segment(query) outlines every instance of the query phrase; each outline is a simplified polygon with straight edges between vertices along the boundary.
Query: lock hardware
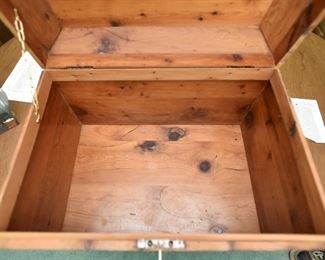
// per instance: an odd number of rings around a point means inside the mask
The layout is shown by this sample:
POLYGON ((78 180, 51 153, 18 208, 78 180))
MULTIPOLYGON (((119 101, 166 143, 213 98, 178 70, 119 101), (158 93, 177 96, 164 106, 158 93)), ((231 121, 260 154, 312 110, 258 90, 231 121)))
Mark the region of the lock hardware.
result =
POLYGON ((183 240, 179 240, 161 239, 141 239, 137 241, 137 248, 140 249, 148 250, 163 249, 185 249, 186 245, 184 241, 183 240))

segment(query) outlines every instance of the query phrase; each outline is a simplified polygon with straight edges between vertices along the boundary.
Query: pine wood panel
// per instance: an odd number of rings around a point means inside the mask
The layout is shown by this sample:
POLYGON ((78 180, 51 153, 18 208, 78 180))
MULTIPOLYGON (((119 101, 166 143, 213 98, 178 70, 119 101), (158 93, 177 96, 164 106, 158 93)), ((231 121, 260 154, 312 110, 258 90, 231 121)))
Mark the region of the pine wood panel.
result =
MULTIPOLYGON (((37 125, 33 107, 30 104, 18 102, 12 102, 11 106, 20 124, 14 128, 2 135, 0 135, 0 150, 5 152, 0 152, 0 230, 6 230, 22 182, 28 165, 28 163, 39 128, 39 123, 37 125)), ((41 117, 43 115, 52 82, 49 74, 44 73, 41 78, 38 88, 38 96, 39 100, 41 117)))
POLYGON ((137 68, 130 69, 125 68, 121 69, 95 69, 68 69, 64 70, 56 69, 51 69, 47 70, 55 81, 93 81, 116 80, 184 80, 269 80, 273 72, 274 68, 143 68, 145 69, 137 68))
POLYGON ((60 34, 52 49, 48 60, 47 67, 52 68, 75 66, 90 66, 98 68, 119 67, 203 67, 216 66, 221 67, 232 66, 269 67, 273 66, 273 58, 258 27, 232 26, 192 27, 158 27, 148 26, 144 27, 135 26, 131 27, 107 27, 85 28, 64 28, 60 34))
MULTIPOLYGON (((294 97, 312 99, 316 99, 320 108, 321 113, 324 119, 325 117, 325 87, 324 89, 325 75, 324 71, 325 65, 325 41, 321 38, 314 34, 310 34, 305 40, 286 60, 280 69, 289 97, 294 97)), ((314 160, 324 188, 325 188, 325 144, 317 144, 310 140, 306 139, 314 160)))
POLYGON ((187 133, 178 141, 168 141, 168 129, 175 126, 83 126, 80 139, 63 231, 132 232, 142 231, 153 232, 215 232, 219 226, 227 233, 239 232, 256 233, 259 229, 242 139, 239 126, 177 126, 187 133), (201 166, 205 160, 212 165, 210 169, 201 166), (145 145, 145 142, 152 142, 154 145, 145 145))
POLYGON ((14 112, 19 122, 18 126, 5 133, 0 135, 0 146, 1 152, 0 175, 0 183, 3 183, 7 176, 8 172, 10 172, 10 168, 12 163, 12 159, 16 151, 16 147, 21 137, 22 131, 24 131, 23 127, 28 121, 30 115, 31 105, 27 103, 11 102, 11 108, 14 112))
POLYGON ((262 21, 261 26, 261 30, 265 37, 265 39, 273 54, 276 63, 280 61, 281 59, 297 41, 300 36, 313 29, 325 16, 325 2, 322 0, 294 0, 290 1, 274 0, 262 21))
POLYGON ((258 25, 270 4, 272 0, 245 1, 245 0, 181 0, 166 0, 162 1, 150 0, 144 0, 135 2, 131 0, 93 0, 90 5, 88 1, 84 0, 75 1, 73 0, 48 0, 57 16, 62 20, 64 25, 68 26, 113 25, 111 26, 140 25, 186 25, 205 26, 213 24, 237 24, 258 25))
POLYGON ((295 161, 298 167, 299 171, 297 171, 298 175, 301 180, 303 189, 309 205, 310 210, 312 210, 312 217, 314 225, 318 233, 325 233, 325 224, 324 220, 325 212, 325 193, 323 188, 314 162, 305 138, 303 136, 302 131, 299 125, 293 108, 286 92, 285 87, 279 72, 276 70, 271 79, 272 86, 286 130, 290 137, 289 139, 295 161))
POLYGON ((255 98, 263 89, 265 83, 261 81, 249 81, 245 82, 237 81, 160 81, 117 81, 95 82, 60 82, 54 83, 70 105, 83 124, 170 124, 174 123, 181 124, 237 124, 241 122, 246 112, 247 106, 251 104, 255 98))
POLYGON ((51 250, 58 249, 97 250, 117 250, 121 251, 130 250, 136 250, 135 246, 138 239, 180 239, 186 241, 186 251, 218 251, 241 250, 248 250, 259 251, 264 250, 269 251, 301 249, 302 250, 318 250, 324 246, 325 240, 325 235, 304 235, 294 234, 295 235, 270 234, 191 234, 141 233, 134 233, 130 234, 126 233, 58 233, 53 232, 49 233, 44 232, 40 233, 17 232, 13 233, 5 232, 7 233, 0 233, 0 247, 6 249, 47 249, 51 250))
POLYGON ((308 203, 301 179, 299 174, 302 170, 297 163, 290 141, 291 136, 296 134, 295 129, 291 129, 290 136, 284 123, 271 87, 269 86, 252 106, 252 110, 248 113, 242 126, 243 135, 251 177, 261 231, 268 233, 305 233, 322 232, 322 230, 317 230, 317 225, 313 222, 312 215, 314 209, 308 203))
POLYGON ((14 24, 15 17, 13 9, 17 8, 24 27, 25 35, 27 44, 42 63, 46 64, 47 55, 58 35, 61 29, 60 23, 56 16, 53 14, 52 10, 47 1, 41 0, 0 0, 0 18, 4 20, 8 26, 11 26, 11 30, 15 33, 14 24))
POLYGON ((57 91, 52 89, 44 115, 29 163, 11 219, 9 226, 9 230, 30 231, 61 231, 72 175, 72 171, 74 164, 81 126, 78 120, 57 91))
POLYGON ((181 129, 184 135, 184 136, 178 139, 176 143, 201 142, 221 142, 226 140, 233 141, 237 144, 238 140, 238 135, 240 134, 236 125, 209 125, 205 126, 197 125, 122 125, 114 125, 110 126, 102 125, 84 125, 82 128, 82 141, 80 144, 92 143, 93 145, 108 146, 113 141, 138 141, 153 140, 165 142, 169 141, 169 136, 170 130, 181 129))

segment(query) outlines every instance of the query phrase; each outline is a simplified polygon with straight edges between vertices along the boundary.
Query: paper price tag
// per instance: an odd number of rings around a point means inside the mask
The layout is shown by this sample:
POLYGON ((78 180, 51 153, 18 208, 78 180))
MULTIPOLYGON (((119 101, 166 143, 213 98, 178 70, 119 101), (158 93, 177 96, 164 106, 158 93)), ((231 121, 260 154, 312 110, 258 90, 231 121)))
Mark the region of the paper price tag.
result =
POLYGON ((33 96, 36 90, 42 71, 42 69, 29 52, 26 51, 22 56, 9 76, 3 85, 2 89, 7 95, 9 100, 16 101, 32 103, 33 96), (31 89, 31 86, 30 78, 31 76, 33 89, 31 89))
POLYGON ((291 98, 293 105, 299 121, 302 128, 303 133, 305 137, 317 143, 325 143, 325 128, 324 124, 319 108, 318 104, 316 100, 306 99, 295 98, 291 98))

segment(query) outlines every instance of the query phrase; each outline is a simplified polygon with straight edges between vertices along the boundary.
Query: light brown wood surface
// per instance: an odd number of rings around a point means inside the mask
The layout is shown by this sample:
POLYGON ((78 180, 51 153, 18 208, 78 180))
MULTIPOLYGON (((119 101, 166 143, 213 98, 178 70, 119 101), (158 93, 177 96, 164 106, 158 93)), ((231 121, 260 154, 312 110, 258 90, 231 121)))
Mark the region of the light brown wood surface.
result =
MULTIPOLYGON (((322 230, 315 230, 311 216, 313 212, 308 203, 303 188, 302 181, 298 173, 302 171, 297 164, 290 142, 290 138, 285 125, 282 120, 278 105, 273 93, 271 86, 268 86, 252 106, 242 125, 243 138, 245 145, 254 193, 261 231, 267 233, 314 233, 315 231, 322 232, 322 230)), ((311 173, 305 170, 305 174, 311 173)))
POLYGON ((324 247, 325 239, 325 235, 304 235, 296 234, 292 235, 270 234, 187 234, 183 233, 179 234, 153 233, 133 233, 131 234, 125 233, 57 233, 53 232, 49 233, 44 232, 40 233, 24 233, 20 232, 10 233, 0 233, 0 248, 11 249, 70 249, 93 250, 117 250, 121 251, 130 250, 136 250, 136 241, 139 239, 181 239, 186 241, 186 251, 218 251, 241 250, 265 251, 288 250, 298 249, 303 250, 317 250, 324 247))
MULTIPOLYGON (((275 74, 271 80, 276 100, 262 82, 248 83, 242 88, 242 80, 266 79, 274 65, 273 53, 276 62, 285 54, 303 32, 310 29, 324 12, 322 0, 304 1, 272 1, 268 0, 254 1, 195 1, 184 4, 184 0, 154 2, 149 0, 131 6, 129 1, 108 1, 96 0, 90 5, 88 1, 56 0, 40 1, 0 0, 0 17, 13 21, 12 7, 18 6, 23 21, 26 25, 27 41, 39 59, 45 62, 50 51, 48 66, 54 68, 82 66, 100 68, 157 67, 143 75, 134 70, 124 80, 159 80, 168 78, 176 81, 167 87, 165 82, 151 83, 148 88, 139 83, 111 83, 112 78, 123 80, 123 73, 112 70, 92 71, 88 69, 80 71, 50 72, 60 80, 76 81, 55 84, 66 99, 55 103, 65 109, 50 105, 51 113, 63 112, 55 115, 53 125, 43 126, 37 143, 36 159, 32 158, 30 166, 34 175, 25 179, 18 204, 18 214, 11 219, 15 230, 61 230, 64 216, 64 231, 145 231, 139 234, 33 233, 0 233, 0 247, 6 248, 135 249, 135 240, 141 238, 184 238, 190 250, 227 250, 236 249, 271 250, 300 248, 317 249, 325 246, 325 236, 226 234, 233 232, 260 232, 258 223, 262 232, 324 233, 325 197, 307 143, 303 138, 279 75, 275 74), (160 123, 185 123, 179 127, 189 128, 186 136, 176 142, 167 141, 166 130, 160 123), (196 74, 189 71, 176 75, 159 69, 159 67, 223 67, 219 70, 196 74), (73 110, 84 123, 108 125, 84 125, 77 157, 67 213, 66 206, 81 125, 65 102, 72 102, 73 110), (175 221, 184 231, 205 232, 200 235, 156 234, 147 231, 177 231, 175 221), (197 166, 202 154, 213 161, 210 173, 199 172, 197 166), (218 126, 210 124, 239 124, 246 117, 245 122, 253 125, 242 141, 239 126, 218 126), (230 79, 237 81, 223 82, 193 83, 183 86, 187 72, 193 80, 230 79), (65 25, 77 27, 64 29, 59 36, 60 23, 52 13, 50 5, 65 25), (219 226, 227 233, 220 235, 206 233, 219 226), (243 141, 252 149, 247 153, 251 175, 247 167, 243 141), (248 108, 253 102, 254 121, 250 122, 248 108), (143 142, 157 140, 153 147, 146 148, 143 142), (88 92, 90 88, 99 89, 95 94, 88 92), (51 52, 50 50, 58 35, 58 40, 51 52), (146 177, 154 171, 160 174, 146 177), (158 159, 154 157, 157 153, 163 157, 158 159), (260 67, 262 72, 256 70, 255 66, 260 67), (100 79, 108 82, 93 82, 100 79), (83 79, 90 82, 75 82, 83 79), (263 148, 254 150, 255 145, 263 148)), ((6 227, 37 132, 38 127, 33 120, 32 108, 28 107, 23 131, 19 134, 12 158, 5 162, 13 174, 5 176, 1 191, 0 220, 2 230, 6 227)), ((47 91, 51 81, 46 80, 47 91)), ((307 62, 304 56, 301 67, 307 62)))
POLYGON ((47 70, 50 74, 54 81, 85 81, 132 80, 130 81, 139 80, 269 80, 273 72, 274 68, 146 68, 135 68, 131 69, 125 68, 120 69, 67 69, 63 70, 57 69, 51 69, 47 70))
POLYGON ((64 28, 60 34, 51 51, 47 64, 47 68, 56 68, 74 66, 91 66, 97 68, 122 67, 211 67, 244 66, 269 67, 273 66, 273 58, 258 27, 232 26, 192 27, 162 27, 148 26, 144 27, 134 26, 130 27, 64 28))
POLYGON ((26 40, 27 44, 40 61, 45 65, 48 53, 57 37, 61 29, 61 26, 59 21, 52 11, 47 1, 41 0, 0 0, 0 19, 4 21, 7 26, 10 26, 11 31, 14 33, 16 32, 14 25, 14 8, 18 8, 19 16, 23 23, 26 40))
POLYGON ((188 126, 177 125, 169 126, 165 125, 151 126, 142 125, 122 126, 94 126, 82 126, 82 128, 63 231, 92 232, 141 232, 216 232, 219 227, 226 233, 257 233, 259 229, 244 149, 239 126, 188 126), (177 141, 168 141, 168 132, 171 127, 177 127, 185 130, 185 136, 177 141), (208 161, 211 165, 211 169, 206 172, 199 169, 201 161, 208 161), (153 146, 147 147, 140 147, 148 140, 155 142, 153 146))
POLYGON ((294 0, 288 1, 278 0, 274 0, 263 19, 260 26, 262 32, 269 47, 273 54, 275 62, 278 63, 283 57, 303 34, 307 35, 307 32, 312 30, 325 16, 325 2, 322 0, 294 0))
POLYGON ((70 105, 83 124, 169 124, 173 123, 180 124, 239 124, 245 115, 247 106, 251 104, 255 98, 263 89, 265 83, 261 81, 172 81, 108 81, 96 82, 90 81, 88 82, 56 82, 55 85, 70 105))
MULTIPOLYGON (((5 133, 0 136, 0 150, 2 151, 0 155, 0 230, 5 230, 7 226, 22 180, 24 176, 28 161, 38 129, 38 125, 36 124, 32 106, 30 104, 19 102, 9 102, 12 110, 19 122, 18 126, 5 133)), ((13 38, 0 47, 0 85, 4 83, 18 61, 21 55, 20 46, 17 39, 13 38)), ((51 80, 48 74, 42 76, 39 86, 39 98, 41 115, 43 113, 46 103, 48 92, 51 84, 51 80)))
MULTIPOLYGON (((325 40, 314 34, 310 34, 300 46, 293 52, 288 57, 280 68, 284 83, 289 96, 292 97, 312 99, 316 99, 320 108, 321 113, 324 119, 325 117, 325 40)), ((310 149, 324 188, 325 188, 325 144, 317 144, 312 141, 307 139, 308 145, 310 149)))
POLYGON ((160 1, 152 0, 144 0, 135 2, 132 0, 93 0, 90 5, 88 0, 83 0, 76 1, 72 0, 48 0, 54 12, 63 22, 64 26, 104 26, 111 25, 115 26, 136 25, 184 25, 207 26, 215 24, 235 24, 258 25, 270 4, 272 0, 260 0, 256 1, 234 0, 169 0, 160 1))
POLYGON ((294 161, 296 162, 298 171, 297 172, 302 184, 303 189, 306 196, 309 207, 312 213, 311 214, 316 232, 321 233, 325 233, 325 224, 324 220, 325 212, 325 193, 323 188, 315 165, 306 140, 303 136, 302 132, 292 105, 287 94, 281 75, 278 71, 275 71, 270 81, 278 104, 281 116, 285 126, 286 130, 290 137, 290 143, 294 157, 294 161))
MULTIPOLYGON (((15 38, 13 38, 4 44, 0 46, 0 87, 5 82, 20 58, 21 54, 19 43, 15 38)), ((4 135, 0 135, 0 139, 1 151, 6 151, 5 155, 6 157, 4 159, 4 153, 0 162, 0 183, 3 183, 3 179, 9 170, 10 159, 15 149, 15 144, 20 135, 20 131, 17 129, 22 129, 19 126, 16 130, 12 130, 4 135)), ((11 108, 21 124, 24 124, 24 120, 29 110, 30 105, 16 102, 11 102, 11 108)))
MULTIPOLYGON (((46 238, 46 234, 39 234, 28 233, 20 236, 20 233, 12 234, 4 233, 0 235, 3 239, 0 244, 2 247, 9 248, 19 247, 22 248, 79 248, 126 249, 134 249, 135 239, 140 238, 147 237, 151 238, 157 236, 161 238, 165 236, 172 237, 181 237, 181 235, 161 234, 134 234, 130 235, 126 234, 121 235, 115 234, 106 234, 106 240, 99 234, 86 234, 82 233, 74 235, 52 233, 50 238, 46 238)), ((208 250, 212 248, 215 250, 246 249, 260 250, 264 248, 270 250, 280 249, 305 248, 316 248, 322 246, 325 241, 324 237, 315 235, 311 236, 291 235, 284 236, 278 235, 274 236, 264 235, 260 235, 257 237, 253 235, 235 235, 229 238, 226 233, 222 236, 199 236, 191 235, 191 238, 185 235, 183 238, 187 239, 190 250, 208 250)), ((97 126, 99 129, 106 126, 97 126)))
MULTIPOLYGON (((13 206, 15 202, 16 197, 19 191, 19 187, 24 175, 25 171, 23 166, 23 171, 18 174, 15 179, 10 178, 13 173, 13 165, 18 164, 17 159, 17 154, 19 154, 19 150, 21 147, 21 143, 24 139, 26 133, 28 129, 29 121, 33 115, 32 114, 32 108, 30 104, 19 103, 13 104, 12 102, 12 108, 15 112, 19 125, 3 134, 0 135, 0 151, 1 149, 0 158, 0 230, 6 230, 11 211, 13 206), (6 194, 10 193, 8 186, 12 185, 16 187, 16 196, 7 196, 6 194)), ((26 166, 28 162, 26 161, 20 161, 20 164, 26 166)), ((28 157, 24 159, 28 159, 28 157)))
POLYGON ((20 191, 10 221, 8 229, 12 231, 61 231, 66 205, 67 199, 70 187, 71 175, 78 144, 81 125, 79 121, 72 112, 56 89, 52 89, 39 131, 20 191))

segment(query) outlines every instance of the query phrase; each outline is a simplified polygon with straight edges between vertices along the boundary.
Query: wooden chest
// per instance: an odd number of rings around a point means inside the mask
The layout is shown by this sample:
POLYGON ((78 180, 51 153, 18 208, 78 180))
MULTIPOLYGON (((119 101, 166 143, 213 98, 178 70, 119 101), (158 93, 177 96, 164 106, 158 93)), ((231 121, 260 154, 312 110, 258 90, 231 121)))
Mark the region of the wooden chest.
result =
POLYGON ((1 172, 0 248, 137 250, 141 239, 149 240, 148 248, 155 248, 154 240, 173 240, 167 244, 173 250, 176 239, 184 242, 185 250, 275 250, 325 248, 325 203, 324 192, 315 166, 277 69, 279 62, 303 33, 310 31, 325 16, 324 0, 145 0, 141 1, 125 0, 0 0, 1 19, 13 28, 14 14, 13 9, 17 8, 24 25, 27 45, 45 68, 38 89, 42 123, 37 124, 31 106, 17 129, 19 136, 15 142, 12 156, 1 154, 2 163, 9 165, 6 172, 1 172))

